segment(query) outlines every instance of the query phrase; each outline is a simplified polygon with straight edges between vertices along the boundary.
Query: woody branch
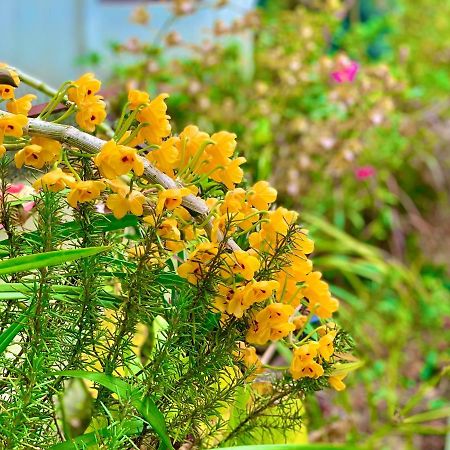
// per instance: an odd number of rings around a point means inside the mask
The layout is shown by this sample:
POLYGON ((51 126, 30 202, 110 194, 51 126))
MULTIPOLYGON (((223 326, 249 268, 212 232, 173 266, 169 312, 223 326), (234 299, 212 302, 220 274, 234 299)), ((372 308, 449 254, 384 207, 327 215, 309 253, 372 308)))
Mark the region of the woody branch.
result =
MULTIPOLYGON (((56 140, 71 147, 75 147, 87 153, 95 154, 98 153, 106 142, 102 139, 81 131, 74 127, 69 125, 64 125, 47 122, 39 119, 29 118, 27 126, 24 129, 24 133, 33 136, 42 136, 56 140)), ((144 164, 144 171, 143 178, 153 184, 158 184, 167 189, 173 189, 182 187, 181 183, 174 180, 153 166, 146 158, 139 156, 144 164)), ((200 198, 192 194, 183 197, 182 204, 194 217, 200 223, 204 222, 210 211, 204 201, 200 198)), ((239 246, 231 239, 226 242, 230 248, 234 250, 240 250, 239 246)), ((212 223, 210 219, 204 226, 205 230, 210 236, 212 228, 212 223)), ((0 116, 10 114, 0 110, 0 116)))

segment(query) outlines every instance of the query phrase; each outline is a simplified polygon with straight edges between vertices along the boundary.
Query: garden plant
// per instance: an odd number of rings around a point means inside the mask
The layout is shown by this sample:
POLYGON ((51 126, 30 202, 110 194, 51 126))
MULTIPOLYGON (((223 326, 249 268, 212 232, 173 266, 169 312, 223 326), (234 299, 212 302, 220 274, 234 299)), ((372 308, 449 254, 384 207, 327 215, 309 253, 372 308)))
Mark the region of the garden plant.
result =
MULTIPOLYGON (((129 41, 113 46, 119 57, 124 53, 133 57, 135 62, 119 65, 110 85, 167 91, 174 129, 180 131, 191 122, 210 132, 223 127, 237 134, 252 181, 270 178, 284 203, 304 212, 302 217, 318 244, 315 257, 330 283, 332 292, 343 300, 339 318, 356 339, 358 355, 366 364, 357 371, 350 389, 335 396, 316 394, 308 396, 306 409, 312 431, 311 440, 362 443, 372 448, 443 448, 449 412, 445 398, 448 387, 446 373, 449 311, 448 252, 449 189, 448 166, 448 93, 450 78, 448 71, 448 22, 443 19, 449 6, 438 1, 409 2, 401 0, 387 4, 373 1, 339 2, 338 1, 264 1, 266 7, 232 23, 217 22, 213 30, 214 40, 198 45, 188 44, 176 32, 176 21, 202 7, 216 7, 237 2, 188 2, 192 9, 175 11, 171 27, 162 26, 157 41, 129 41), (254 34, 254 58, 249 65, 248 55, 240 51, 238 39, 250 32, 254 34), (185 51, 187 56, 181 60, 170 55, 174 47, 185 51)), ((126 97, 110 99, 118 116, 126 97)), ((135 26, 161 27, 147 17, 135 26)))
POLYGON ((145 91, 130 90, 121 115, 111 128, 105 121, 107 108, 99 91, 102 84, 89 72, 55 90, 17 69, 3 64, 0 91, 6 108, 0 112, 1 148, 1 220, 5 236, 1 243, 0 282, 1 314, 0 441, 2 448, 161 448, 209 448, 261 442, 284 442, 287 432, 292 442, 303 423, 303 401, 307 393, 330 388, 344 390, 343 378, 359 364, 352 355, 352 340, 331 318, 340 306, 308 256, 314 251, 314 243, 298 222, 298 213, 276 204, 277 192, 265 181, 247 185, 241 166, 246 160, 236 153, 236 135, 222 130, 210 135, 189 124, 179 135, 172 134, 164 93, 151 98, 145 91), (36 115, 31 109, 35 94, 14 95, 21 83, 51 96, 36 115), (280 365, 268 364, 273 343, 282 344, 289 357, 280 365), (8 181, 16 168, 32 183, 33 192, 21 196, 22 185, 8 181))

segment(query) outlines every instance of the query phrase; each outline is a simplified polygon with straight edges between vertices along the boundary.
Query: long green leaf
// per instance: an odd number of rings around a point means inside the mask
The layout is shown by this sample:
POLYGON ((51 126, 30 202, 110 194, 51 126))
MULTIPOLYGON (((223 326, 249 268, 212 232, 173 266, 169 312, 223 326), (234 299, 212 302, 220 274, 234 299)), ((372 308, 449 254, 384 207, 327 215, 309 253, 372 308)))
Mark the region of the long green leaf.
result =
MULTIPOLYGON (((13 300, 26 300, 35 292, 36 288, 35 283, 0 283, 0 301, 13 300)), ((52 285, 48 287, 53 299, 63 302, 72 299, 73 302, 80 298, 81 288, 82 287, 65 285, 52 285)), ((114 308, 121 303, 121 298, 101 288, 97 294, 97 296, 101 305, 108 308, 114 308)))
POLYGON ((5 350, 12 341, 17 334, 23 329, 26 322, 27 317, 29 313, 29 309, 20 315, 18 320, 10 325, 0 336, 0 355, 5 350))
POLYGON ((18 257, 0 261, 0 275, 10 274, 37 269, 49 266, 53 266, 85 257, 92 256, 105 251, 109 249, 109 247, 92 247, 90 248, 72 249, 55 251, 18 257))
MULTIPOLYGON (((96 217, 92 233, 96 234, 123 229, 127 227, 136 226, 138 223, 138 218, 135 216, 130 214, 121 219, 116 219, 113 215, 100 216, 96 217)), ((59 238, 74 238, 79 236, 81 231, 80 223, 77 221, 72 221, 62 224, 60 227, 59 238)), ((29 242, 41 242, 42 238, 39 232, 33 231, 21 235, 22 239, 29 242)), ((9 241, 9 239, 0 240, 0 245, 6 245, 9 241)))
POLYGON ((168 435, 164 417, 150 396, 142 398, 142 394, 139 390, 134 388, 124 381, 113 376, 100 373, 77 370, 70 370, 57 373, 53 375, 83 378, 97 383, 115 393, 124 400, 130 400, 133 406, 151 426, 154 431, 158 434, 162 442, 166 448, 172 449, 171 441, 168 435))
POLYGON ((343 231, 324 220, 312 214, 302 212, 302 217, 308 224, 312 225, 319 230, 338 241, 342 247, 351 250, 351 253, 355 254, 355 253, 365 257, 380 258, 382 257, 382 251, 377 248, 361 242, 352 237, 343 231))
POLYGON ((450 417, 450 406, 432 410, 424 412, 405 418, 403 422, 407 424, 412 424, 430 421, 450 417))
MULTIPOLYGON (((48 450, 77 450, 85 446, 99 444, 99 438, 108 437, 110 433, 110 427, 106 427, 99 430, 82 435, 70 440, 51 446, 48 450)), ((143 421, 138 419, 134 419, 125 422, 120 425, 125 436, 131 436, 138 435, 143 430, 143 421)))

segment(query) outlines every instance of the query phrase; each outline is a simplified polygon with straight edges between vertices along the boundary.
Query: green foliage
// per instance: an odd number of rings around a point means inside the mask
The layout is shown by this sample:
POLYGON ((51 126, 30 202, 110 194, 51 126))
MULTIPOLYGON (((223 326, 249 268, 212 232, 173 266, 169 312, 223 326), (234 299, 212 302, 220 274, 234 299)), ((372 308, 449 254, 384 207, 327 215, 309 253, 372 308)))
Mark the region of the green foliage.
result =
POLYGON ((81 258, 92 256, 107 250, 107 248, 100 247, 100 248, 68 249, 68 250, 48 252, 35 255, 30 255, 13 258, 0 261, 0 275, 8 275, 13 273, 24 272, 45 267, 53 266, 81 258))
MULTIPOLYGON (((409 2, 400 0, 394 5, 372 5, 370 21, 362 20, 367 8, 358 2, 349 10, 344 23, 339 20, 331 2, 268 2, 261 26, 255 29, 255 56, 253 78, 244 77, 239 52, 220 44, 196 51, 185 61, 170 64, 164 57, 164 49, 159 48, 160 66, 148 81, 136 65, 126 75, 150 83, 156 92, 161 83, 174 92, 168 103, 178 131, 190 123, 197 123, 207 131, 223 128, 236 132, 255 180, 271 176, 285 203, 301 208, 303 219, 317 241, 316 260, 332 284, 333 293, 343 302, 340 320, 355 336, 364 366, 350 380, 352 388, 334 400, 347 412, 349 419, 340 420, 336 412, 327 417, 315 412, 315 400, 309 395, 307 406, 312 428, 325 430, 335 422, 342 423, 343 439, 357 443, 366 440, 369 447, 396 445, 393 436, 402 435, 407 443, 414 433, 445 433, 445 428, 411 427, 406 416, 399 418, 398 411, 403 410, 412 391, 417 399, 415 407, 427 417, 433 417, 433 411, 422 392, 443 393, 437 382, 425 389, 448 361, 438 349, 444 346, 449 293, 448 276, 440 268, 422 264, 441 250, 439 246, 430 248, 434 233, 443 234, 442 219, 434 217, 437 207, 448 204, 448 178, 445 174, 446 158, 440 147, 446 148, 444 130, 449 112, 447 98, 448 84, 448 22, 444 19, 447 6, 438 1, 409 2), (343 51, 362 64, 356 81, 352 86, 333 86, 329 77, 337 60, 336 51, 343 51), (369 165, 376 170, 375 176, 364 181, 357 179, 355 169, 369 165), (367 407, 359 422, 351 420, 362 396, 367 407), (430 234, 421 236, 427 226, 430 234)), ((435 414, 446 414, 445 404, 437 402, 435 414)))
POLYGON ((165 449, 172 449, 171 441, 167 433, 164 417, 157 407, 153 399, 148 395, 143 398, 138 389, 133 389, 130 385, 118 378, 106 374, 83 371, 69 371, 57 372, 55 375, 62 376, 77 377, 89 380, 105 387, 119 396, 122 401, 130 401, 131 405, 135 408, 148 423, 151 427, 159 436, 164 445, 159 447, 161 450, 165 449))

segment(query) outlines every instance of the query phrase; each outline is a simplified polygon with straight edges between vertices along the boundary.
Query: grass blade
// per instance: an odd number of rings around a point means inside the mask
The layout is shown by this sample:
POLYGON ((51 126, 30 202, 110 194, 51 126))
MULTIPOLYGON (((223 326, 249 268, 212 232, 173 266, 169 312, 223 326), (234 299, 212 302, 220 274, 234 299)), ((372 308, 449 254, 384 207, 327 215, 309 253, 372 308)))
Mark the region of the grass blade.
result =
POLYGON ((53 266, 85 257, 92 256, 105 251, 109 249, 109 247, 92 247, 90 248, 86 248, 62 250, 23 256, 0 261, 0 275, 3 275, 32 270, 49 266, 53 266))
POLYGON ((29 309, 20 315, 18 320, 10 325, 0 336, 0 355, 5 350, 12 341, 17 334, 23 329, 26 323, 26 320, 29 313, 29 309))

